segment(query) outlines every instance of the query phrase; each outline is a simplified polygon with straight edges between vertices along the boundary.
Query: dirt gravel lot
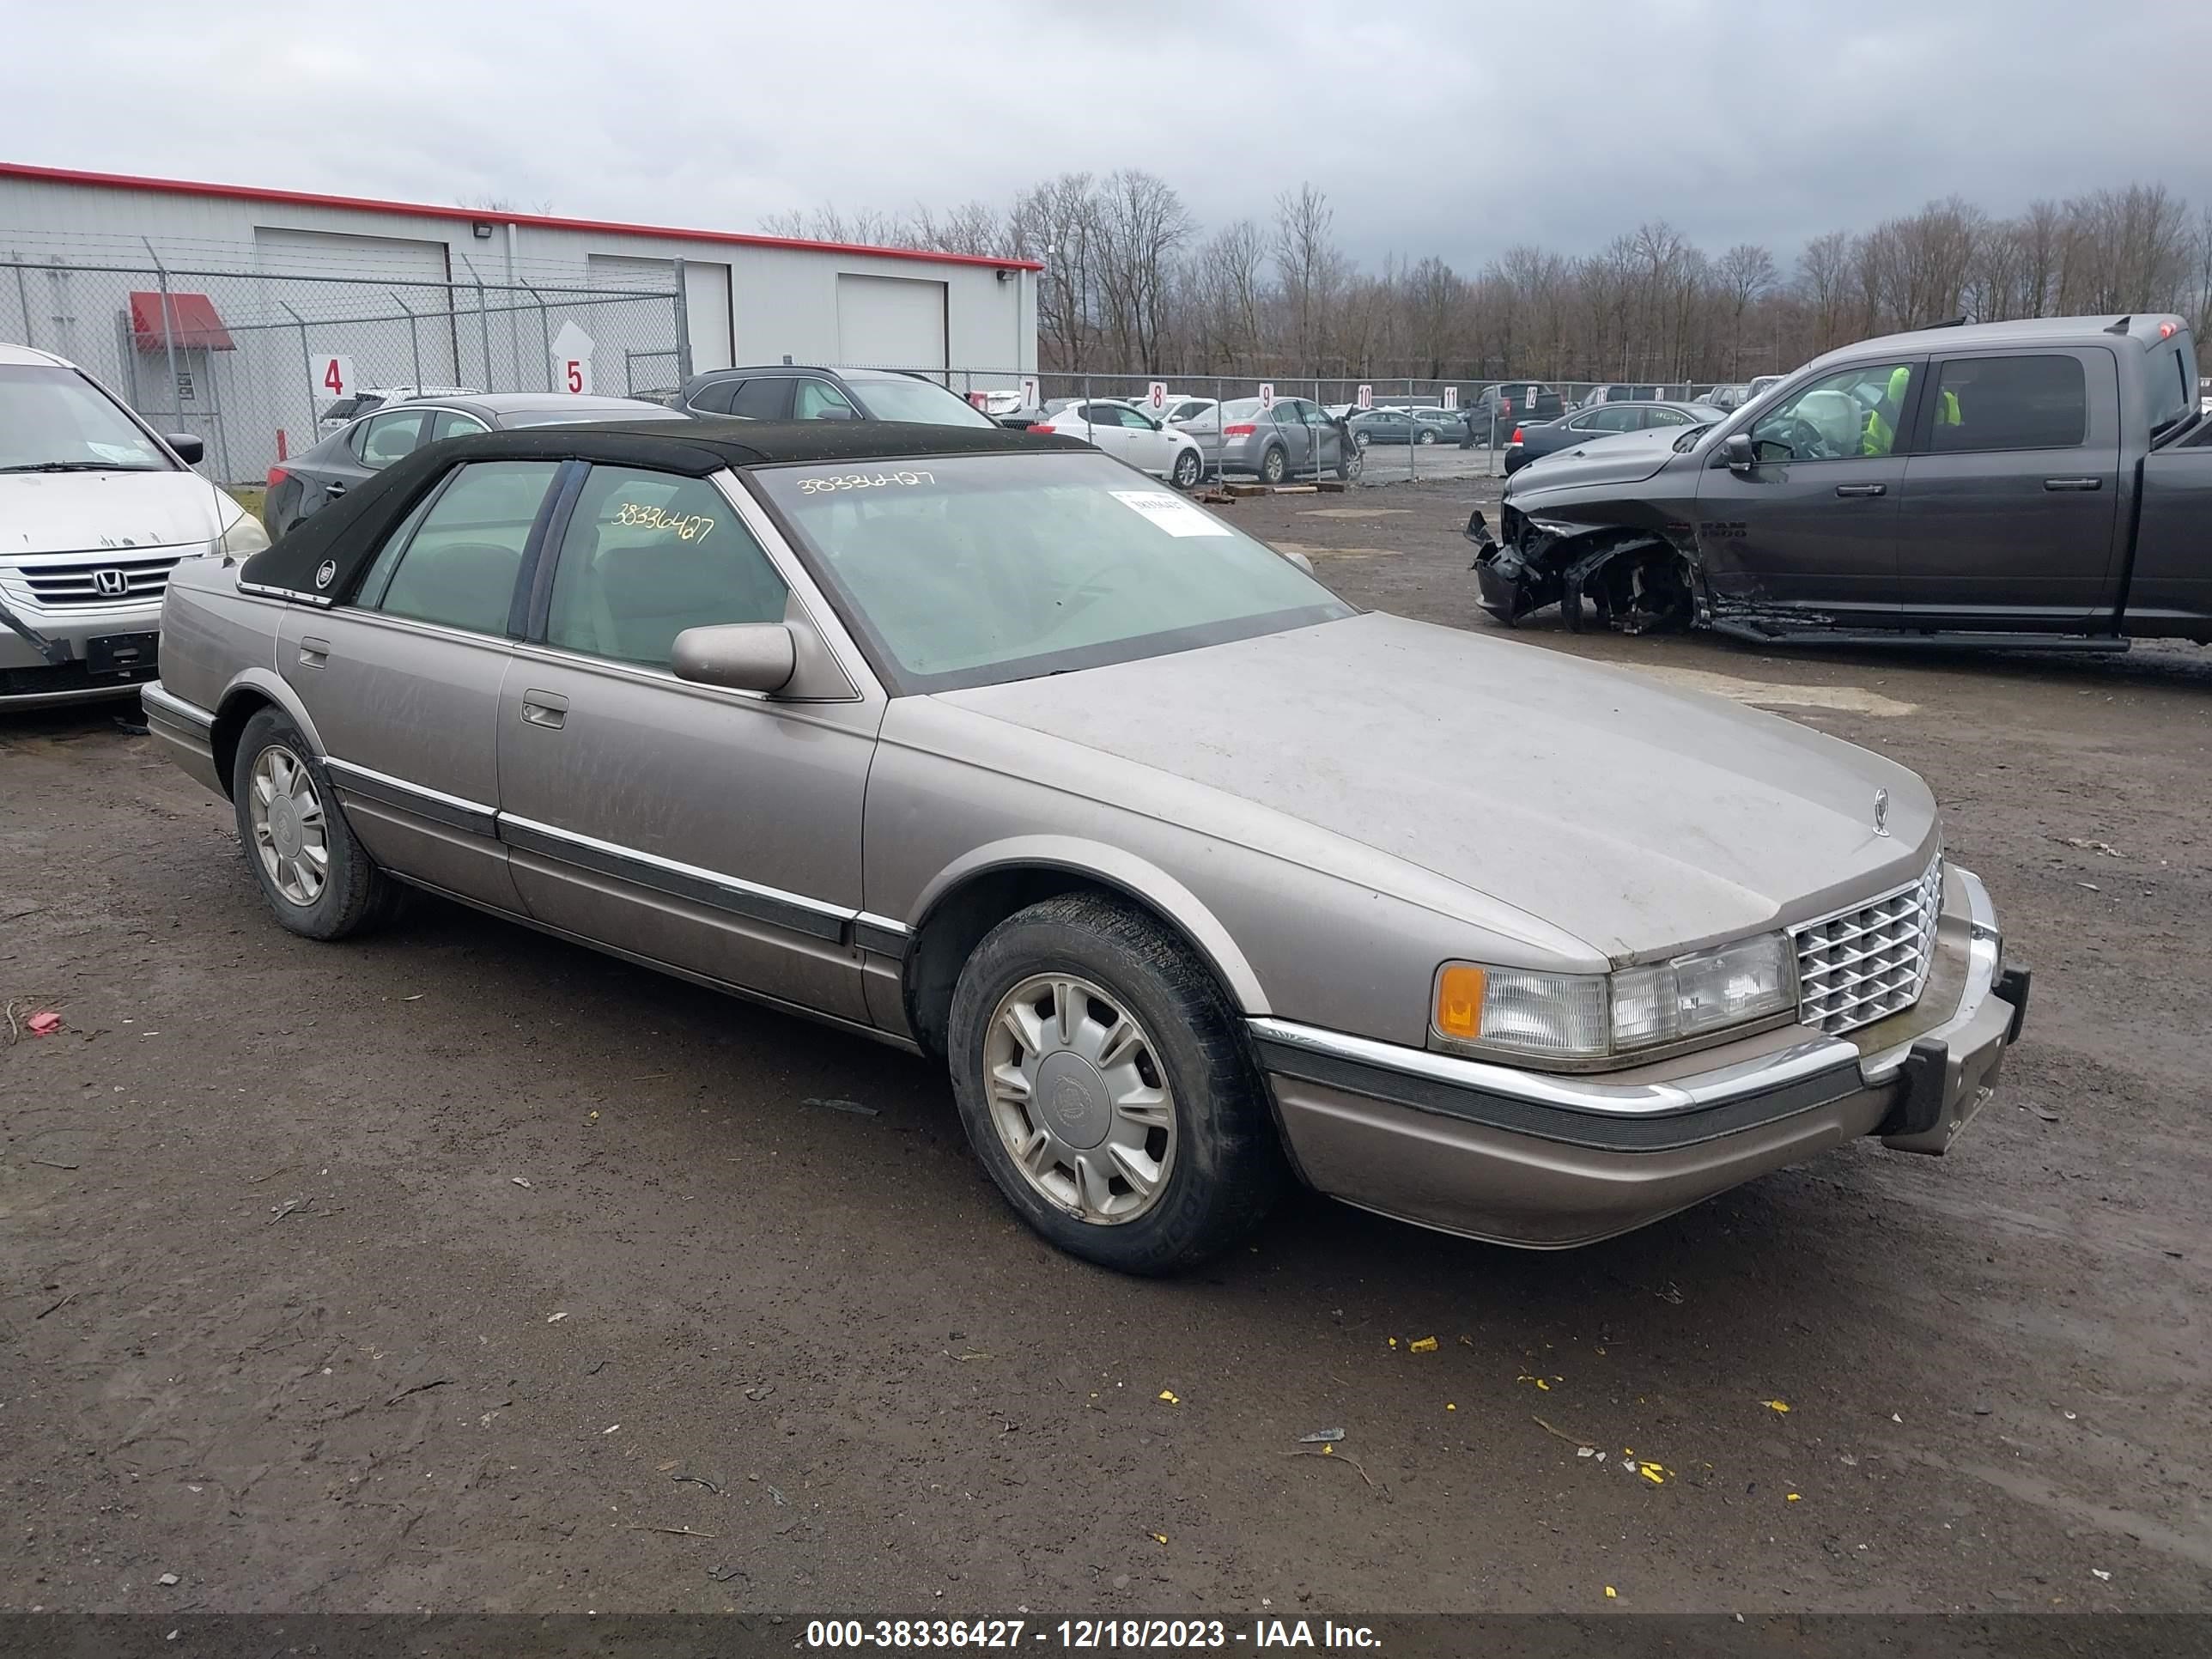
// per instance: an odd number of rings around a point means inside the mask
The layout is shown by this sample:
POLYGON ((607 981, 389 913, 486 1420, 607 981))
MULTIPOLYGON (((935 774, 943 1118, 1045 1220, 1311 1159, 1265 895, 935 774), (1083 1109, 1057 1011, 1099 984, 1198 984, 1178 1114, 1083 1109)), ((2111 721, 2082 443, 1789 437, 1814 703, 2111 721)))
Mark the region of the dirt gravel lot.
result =
MULTIPOLYGON (((240 864, 228 812, 100 712, 0 722, 0 1000, 62 1011, 67 1030, 0 1049, 1 1608, 915 1611, 923 1613, 1512 1609, 2212 1609, 2206 1060, 2212 1005, 2212 652, 2160 649, 2116 660, 1766 655, 1707 641, 1574 636, 1541 621, 1518 637, 1762 702, 1919 768, 1946 806, 1953 854, 1983 874, 2035 982, 2034 1011, 1996 1098, 1949 1158, 1923 1160, 1858 1145, 1609 1244, 1566 1255, 1522 1255, 1429 1235, 1305 1197, 1213 1270, 1174 1284, 1123 1281, 1054 1255, 1013 1222, 964 1148, 944 1080, 924 1063, 434 902, 376 939, 325 947, 285 934, 265 915, 240 864), (1298 1436, 1341 1425, 1335 1455, 1301 1455, 1298 1436)), ((1249 501, 1225 510, 1363 603, 1481 630, 1456 530, 1477 484, 1249 501)))

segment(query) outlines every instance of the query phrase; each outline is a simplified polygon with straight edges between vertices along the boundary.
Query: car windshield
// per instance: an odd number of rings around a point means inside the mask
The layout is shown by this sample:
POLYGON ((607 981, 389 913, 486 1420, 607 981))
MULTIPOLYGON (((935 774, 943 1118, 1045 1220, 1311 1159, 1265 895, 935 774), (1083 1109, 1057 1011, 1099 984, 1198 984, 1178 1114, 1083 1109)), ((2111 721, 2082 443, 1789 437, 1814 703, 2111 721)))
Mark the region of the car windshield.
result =
POLYGON ((573 408, 560 406, 508 410, 499 415, 499 424, 506 429, 596 422, 621 422, 689 419, 685 411, 641 403, 635 406, 573 408))
POLYGON ((996 428, 998 423, 952 392, 927 381, 899 376, 880 380, 848 380, 847 386, 877 420, 950 426, 996 428))
POLYGON ((995 684, 1153 656, 1337 619, 1354 613, 1310 575, 1224 520, 1102 455, 1044 453, 759 469, 749 477, 784 518, 884 672, 904 692, 927 692, 995 684))
POLYGON ((0 365, 0 472, 147 471, 171 471, 174 464, 112 398, 76 369, 43 364, 0 365))

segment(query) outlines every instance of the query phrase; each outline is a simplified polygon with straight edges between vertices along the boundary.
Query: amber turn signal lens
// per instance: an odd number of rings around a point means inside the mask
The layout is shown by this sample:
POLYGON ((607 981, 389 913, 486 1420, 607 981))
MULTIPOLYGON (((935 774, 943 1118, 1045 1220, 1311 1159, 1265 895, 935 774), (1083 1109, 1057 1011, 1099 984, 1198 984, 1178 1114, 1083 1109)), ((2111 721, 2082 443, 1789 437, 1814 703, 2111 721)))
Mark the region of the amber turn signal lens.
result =
POLYGON ((1455 963, 1443 968, 1438 976, 1435 1014, 1436 1028, 1443 1036, 1474 1042, 1480 1037, 1486 978, 1482 968, 1455 963))

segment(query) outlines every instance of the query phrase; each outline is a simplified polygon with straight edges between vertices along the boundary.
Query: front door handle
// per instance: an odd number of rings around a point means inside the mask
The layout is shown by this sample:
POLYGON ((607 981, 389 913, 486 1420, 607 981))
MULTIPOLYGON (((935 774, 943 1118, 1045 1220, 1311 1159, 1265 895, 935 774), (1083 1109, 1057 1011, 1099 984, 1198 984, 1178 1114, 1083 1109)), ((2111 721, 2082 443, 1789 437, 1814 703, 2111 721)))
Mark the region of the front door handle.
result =
POLYGON ((521 718, 524 722, 550 729, 558 729, 563 726, 568 704, 566 696, 535 690, 526 690, 522 695, 521 718))
POLYGON ((298 662, 304 667, 320 669, 326 665, 330 652, 330 643, 325 640, 307 635, 300 641, 298 662))
POLYGON ((2102 479, 2097 477, 2056 477, 2044 479, 2043 487, 2047 492, 2081 492, 2095 491, 2100 489, 2102 479))
POLYGON ((1886 495, 1887 484, 1878 483, 1839 484, 1835 489, 1835 495, 1839 497, 1878 497, 1886 495))
POLYGON ((341 482, 333 481, 325 486, 325 500, 335 500, 347 494, 345 484, 341 482))

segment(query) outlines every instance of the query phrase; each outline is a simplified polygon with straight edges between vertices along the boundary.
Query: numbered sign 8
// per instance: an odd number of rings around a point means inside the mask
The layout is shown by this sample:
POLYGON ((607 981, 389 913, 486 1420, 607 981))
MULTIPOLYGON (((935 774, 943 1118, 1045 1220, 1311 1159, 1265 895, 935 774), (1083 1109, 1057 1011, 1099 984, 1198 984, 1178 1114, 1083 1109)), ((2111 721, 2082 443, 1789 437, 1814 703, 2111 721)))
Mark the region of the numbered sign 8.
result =
POLYGON ((1161 414, 1164 410, 1168 397, 1168 390, 1166 383, 1156 380, 1148 383, 1146 396, 1146 408, 1156 416, 1161 414))
POLYGON ((352 396, 356 389, 354 365, 349 356, 339 354, 324 354, 313 360, 318 394, 334 400, 352 396))

